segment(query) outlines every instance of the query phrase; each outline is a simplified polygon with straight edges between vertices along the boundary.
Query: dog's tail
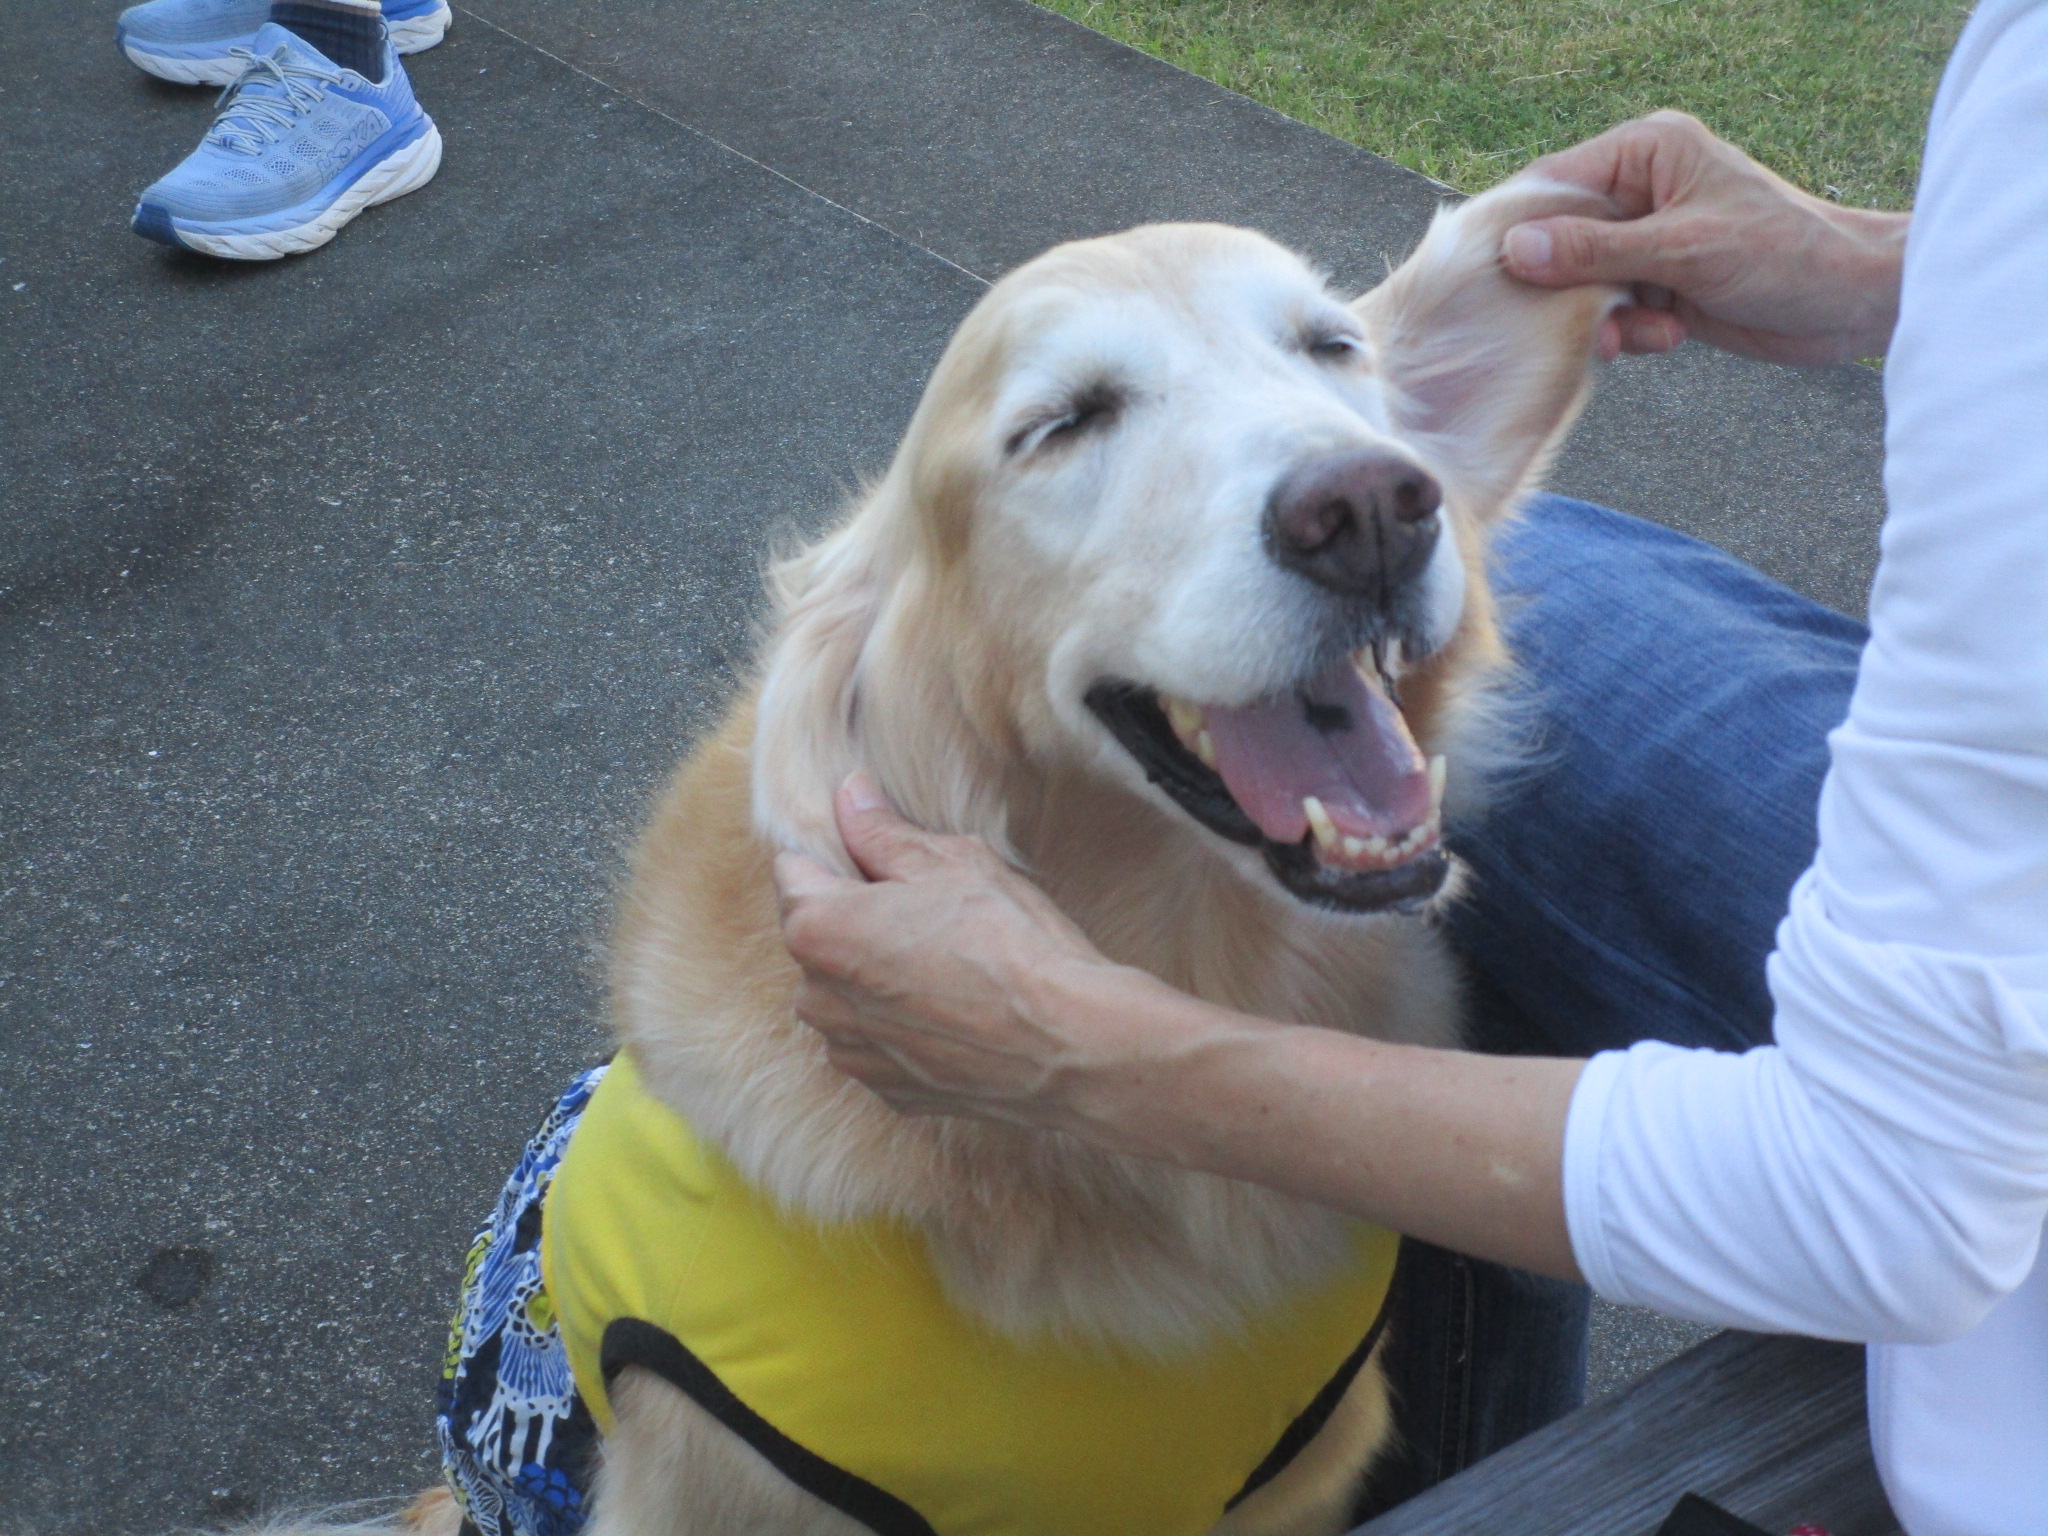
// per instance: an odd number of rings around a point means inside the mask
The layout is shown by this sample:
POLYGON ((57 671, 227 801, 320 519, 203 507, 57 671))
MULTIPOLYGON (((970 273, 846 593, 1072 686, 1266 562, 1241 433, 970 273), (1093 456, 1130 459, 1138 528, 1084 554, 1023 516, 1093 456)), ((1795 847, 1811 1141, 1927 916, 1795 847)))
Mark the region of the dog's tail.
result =
POLYGON ((223 1536, 459 1536, 463 1523, 463 1511, 448 1488, 439 1485, 394 1508, 390 1500, 278 1513, 262 1517, 227 1532, 223 1536))

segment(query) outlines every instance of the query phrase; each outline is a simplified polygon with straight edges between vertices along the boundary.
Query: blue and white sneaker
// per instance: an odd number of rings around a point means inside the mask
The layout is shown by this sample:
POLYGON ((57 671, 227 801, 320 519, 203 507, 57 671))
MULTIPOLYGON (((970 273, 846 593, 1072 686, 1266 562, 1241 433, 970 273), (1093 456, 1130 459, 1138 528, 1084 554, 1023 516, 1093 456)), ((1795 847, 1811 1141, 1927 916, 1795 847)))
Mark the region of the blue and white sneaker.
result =
MULTIPOLYGON (((233 50, 254 48, 256 35, 268 18, 271 0, 150 0, 122 11, 117 22, 117 40, 129 60, 149 74, 180 84, 232 85, 240 76, 242 65, 233 50)), ((414 54, 441 42, 453 16, 448 0, 383 0, 382 9, 389 40, 399 54, 414 54)))
POLYGON ((375 85, 340 67, 281 25, 267 24, 257 31, 252 48, 236 50, 245 72, 222 97, 222 108, 200 145, 183 163, 143 192, 132 219, 134 232, 154 241, 231 259, 264 260, 309 252, 325 243, 365 208, 413 192, 433 178, 440 164, 443 142, 433 122, 419 107, 395 52, 386 45, 384 82, 375 85))

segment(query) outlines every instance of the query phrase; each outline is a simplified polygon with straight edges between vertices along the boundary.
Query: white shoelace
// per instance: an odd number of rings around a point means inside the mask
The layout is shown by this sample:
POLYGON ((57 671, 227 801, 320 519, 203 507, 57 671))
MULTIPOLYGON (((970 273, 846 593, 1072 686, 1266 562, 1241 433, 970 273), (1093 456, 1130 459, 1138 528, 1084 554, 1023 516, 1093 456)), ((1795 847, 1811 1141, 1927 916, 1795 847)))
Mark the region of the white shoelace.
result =
POLYGON ((207 137, 208 142, 232 151, 255 155, 296 125, 298 118, 323 98, 326 86, 342 83, 345 71, 318 67, 295 59, 282 47, 265 56, 239 46, 230 49, 230 56, 243 61, 243 73, 222 94, 216 105, 221 108, 207 137), (251 85, 273 85, 283 94, 249 97, 246 92, 251 85))

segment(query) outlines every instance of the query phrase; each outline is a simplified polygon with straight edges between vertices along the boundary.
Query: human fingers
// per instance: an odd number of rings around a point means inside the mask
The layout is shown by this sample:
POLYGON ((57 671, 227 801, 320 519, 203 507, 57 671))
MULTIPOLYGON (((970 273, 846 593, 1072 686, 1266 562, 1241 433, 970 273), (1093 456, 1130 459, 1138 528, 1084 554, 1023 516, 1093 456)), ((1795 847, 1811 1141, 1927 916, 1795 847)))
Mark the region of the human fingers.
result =
POLYGON ((933 1047, 934 1041, 917 1039, 918 1030, 907 1028, 901 1021, 863 1006, 863 995, 826 974, 807 972, 795 999, 795 1016, 822 1038, 830 1064, 878 1091, 900 1091, 911 1087, 930 1088, 931 1078, 918 1067, 908 1046, 933 1047))
POLYGON ((918 1052, 902 1049, 887 1041, 855 1031, 824 1035, 827 1060, 838 1071, 856 1080, 901 1113, 993 1114, 1004 1119, 1032 1119, 1023 1102, 1027 1096, 1003 1092, 1000 1087, 982 1082, 977 1073, 955 1074, 922 1059, 918 1052))
POLYGON ((772 867, 785 943, 800 963, 809 966, 825 959, 820 941, 833 931, 830 925, 820 923, 815 916, 841 894, 862 888, 863 882, 836 873, 808 855, 784 851, 775 857, 772 867))
MULTIPOLYGON (((1043 892, 1003 861, 987 844, 974 837, 933 834, 900 817, 870 777, 856 773, 844 783, 834 801, 842 840, 861 869, 874 881, 924 882, 934 887, 934 895, 970 901, 986 920, 993 916, 990 903, 1011 918, 1023 920, 1013 938, 1051 942, 1074 954, 1094 954, 1093 947, 1043 892)), ((960 914, 956 906, 948 909, 956 920, 960 914)))
POLYGON ((1515 175, 1517 180, 1524 178, 1562 182, 1608 198, 1621 218, 1634 219, 1654 212, 1664 205, 1719 141, 1699 120, 1681 112, 1666 110, 1622 123, 1574 146, 1537 159, 1515 175))
POLYGON ((862 1084, 900 1114, 961 1113, 961 1106, 957 1098, 932 1090, 897 1057, 885 1050, 862 1043, 827 1040, 827 1059, 834 1069, 862 1084))
POLYGON ((773 865, 773 875, 783 911, 786 915, 792 905, 805 898, 830 895, 858 886, 860 882, 839 874, 805 854, 785 851, 776 855, 773 865))
POLYGON ((807 975, 850 976, 877 945, 877 923, 887 917, 872 910, 879 888, 859 878, 841 875, 806 855, 787 852, 777 855, 772 868, 780 902, 780 920, 784 945, 807 975))
POLYGON ((922 1090, 922 1084, 904 1065, 900 1058, 856 1034, 828 1034, 823 1036, 827 1059, 836 1070, 859 1081, 871 1089, 886 1096, 922 1090))
POLYGON ((834 809, 840 835, 855 864, 872 880, 900 880, 944 872, 956 872, 978 867, 980 846, 971 839, 930 833, 901 816, 872 777, 862 772, 848 776, 835 795, 834 809))
POLYGON ((927 1018, 827 976, 807 976, 796 1000, 796 1015, 822 1038, 829 1064, 871 1088, 897 1109, 947 1113, 997 1113, 1003 1117, 1030 1120, 1050 1110, 1046 1104, 1033 1105, 1046 1088, 1046 1067, 998 1021, 991 1036, 986 1026, 959 1017, 927 1018))
POLYGON ((1615 354, 1655 355, 1673 350, 1687 338, 1687 326, 1679 316, 1668 311, 1636 305, 1621 308, 1608 318, 1613 328, 1615 354))
POLYGON ((1649 284, 1682 289, 1688 273, 1684 250, 1663 219, 1652 217, 1634 220, 1610 221, 1565 215, 1529 221, 1509 228, 1502 242, 1502 263, 1512 277, 1542 287, 1566 287, 1598 283, 1649 284))

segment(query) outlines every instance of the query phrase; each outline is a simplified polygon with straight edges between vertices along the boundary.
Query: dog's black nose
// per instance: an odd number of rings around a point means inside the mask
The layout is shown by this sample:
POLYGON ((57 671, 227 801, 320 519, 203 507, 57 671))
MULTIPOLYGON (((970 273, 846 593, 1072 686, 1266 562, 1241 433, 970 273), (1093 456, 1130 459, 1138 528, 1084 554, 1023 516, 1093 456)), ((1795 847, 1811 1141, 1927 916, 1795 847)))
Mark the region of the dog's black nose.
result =
POLYGON ((1283 478, 1269 500, 1265 528, 1266 545, 1276 562, 1339 594, 1389 599, 1423 571, 1440 535, 1441 488, 1433 478, 1411 462, 1391 451, 1372 449, 1330 457, 1300 467, 1283 478))

